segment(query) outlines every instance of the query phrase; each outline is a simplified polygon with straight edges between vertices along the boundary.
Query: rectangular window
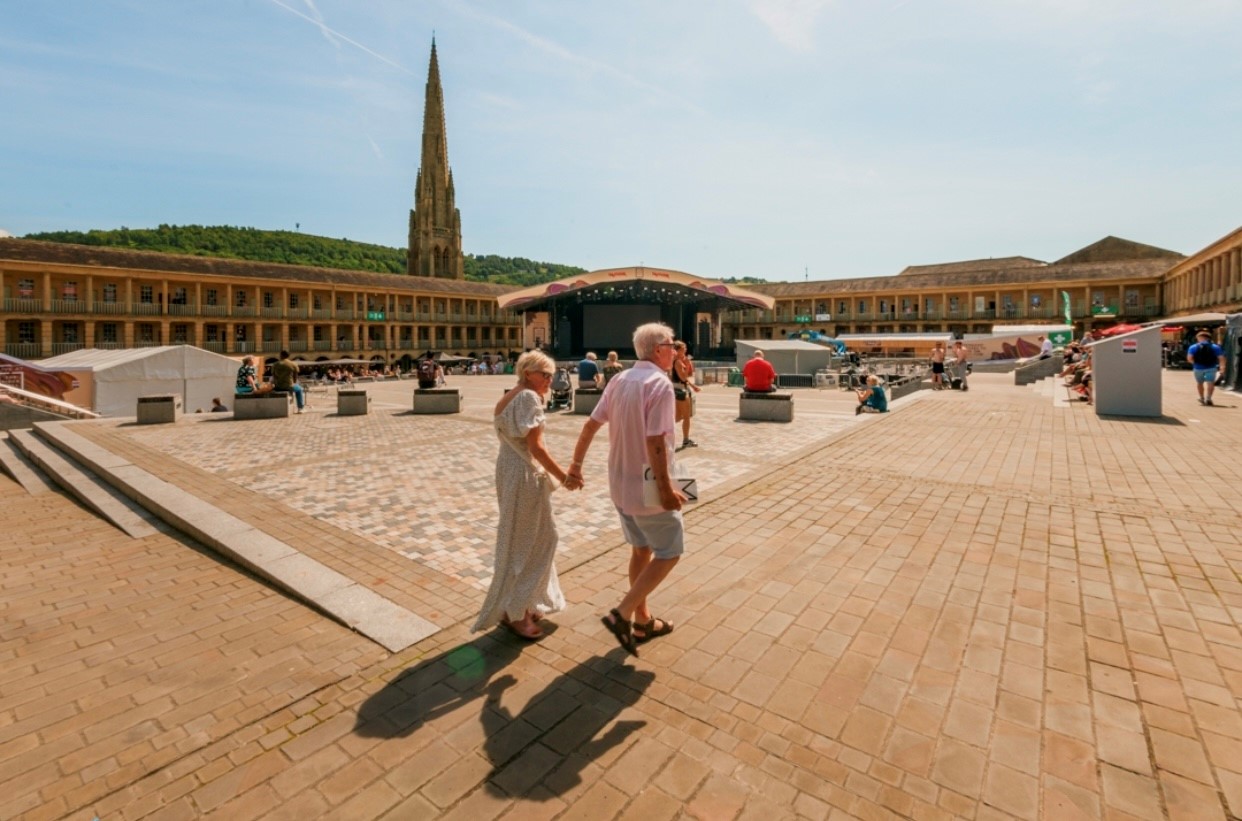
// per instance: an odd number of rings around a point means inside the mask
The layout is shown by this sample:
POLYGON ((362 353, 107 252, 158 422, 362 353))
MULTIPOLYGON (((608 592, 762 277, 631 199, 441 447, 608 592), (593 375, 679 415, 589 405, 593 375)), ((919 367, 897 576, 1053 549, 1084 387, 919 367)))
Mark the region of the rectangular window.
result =
POLYGON ((218 305, 218 289, 210 288, 205 291, 204 297, 205 305, 214 306, 218 305))
POLYGON ((34 298, 34 292, 35 284, 33 279, 20 279, 18 282, 18 297, 25 299, 34 298))
POLYGON ((62 284, 62 299, 66 301, 76 301, 78 297, 78 283, 75 281, 67 281, 62 284))
POLYGON ((321 296, 318 294, 314 294, 312 297, 312 305, 314 310, 323 310, 323 304, 321 296))
POLYGON ((291 292, 289 295, 289 309, 298 309, 300 302, 300 297, 298 293, 291 292))
POLYGON ((75 324, 67 324, 62 327, 62 342, 67 343, 76 344, 78 341, 78 326, 75 324))
POLYGON ((1139 307, 1140 301, 1139 292, 1136 290, 1131 290, 1127 289, 1125 293, 1125 301, 1128 308, 1135 308, 1139 307))
POLYGON ((271 292, 263 292, 263 307, 267 308, 271 308, 275 307, 275 295, 271 292))
POLYGON ((106 343, 114 343, 118 342, 117 323, 102 323, 99 327, 100 341, 106 343))
POLYGON ((187 288, 182 287, 173 288, 170 300, 169 299, 170 304, 186 305, 188 302, 187 288))
POLYGON ((247 339, 247 327, 244 325, 237 325, 235 328, 235 340, 239 342, 245 342, 247 339))
POLYGON ((235 307, 247 307, 247 293, 243 290, 238 289, 235 293, 235 307))
POLYGON ((858 305, 858 313, 865 314, 867 309, 866 306, 867 304, 865 300, 859 300, 858 305))
POLYGON ((188 337, 188 332, 189 326, 185 324, 174 324, 171 328, 172 342, 179 344, 186 344, 188 337))
POLYGON ((844 301, 839 301, 838 309, 838 313, 844 315, 848 313, 848 303, 844 301))
POLYGON ((218 325, 214 324, 204 325, 204 336, 206 342, 217 342, 222 341, 220 337, 220 330, 218 325))
POLYGON ((103 302, 108 303, 117 303, 117 285, 113 283, 103 285, 102 296, 103 302))
POLYGON ((154 301, 154 295, 153 286, 147 285, 142 285, 140 288, 139 302, 143 304, 152 304, 154 301))
POLYGON ((23 343, 33 343, 37 341, 36 332, 36 322, 25 321, 18 323, 18 342, 23 343))
POLYGON ((346 299, 342 296, 338 296, 336 302, 336 310, 344 310, 346 307, 346 299))

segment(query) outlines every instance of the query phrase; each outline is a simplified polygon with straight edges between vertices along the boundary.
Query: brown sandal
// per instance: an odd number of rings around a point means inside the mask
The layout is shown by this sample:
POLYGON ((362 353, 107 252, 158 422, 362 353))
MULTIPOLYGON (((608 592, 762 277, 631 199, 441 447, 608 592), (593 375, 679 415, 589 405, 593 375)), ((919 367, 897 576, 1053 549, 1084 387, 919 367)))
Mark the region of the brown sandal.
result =
POLYGON ((674 631, 674 625, 670 622, 654 617, 648 621, 643 623, 635 622, 632 629, 636 631, 641 631, 641 635, 635 634, 634 639, 637 644, 645 643, 655 638, 667 635, 674 631), (655 627, 658 621, 661 627, 655 627))
POLYGON ((601 621, 615 637, 622 648, 632 655, 638 656, 637 648, 632 623, 621 616, 618 610, 614 608, 610 611, 609 616, 602 617, 601 621))

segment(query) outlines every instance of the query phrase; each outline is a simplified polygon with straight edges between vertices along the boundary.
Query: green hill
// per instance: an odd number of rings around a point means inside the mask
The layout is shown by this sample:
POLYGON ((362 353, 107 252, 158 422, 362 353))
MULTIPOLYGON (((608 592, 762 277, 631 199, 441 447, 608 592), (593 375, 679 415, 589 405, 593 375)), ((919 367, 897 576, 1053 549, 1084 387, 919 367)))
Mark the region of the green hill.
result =
MULTIPOLYGON (((161 225, 156 228, 49 232, 27 234, 26 238, 44 241, 119 247, 168 253, 207 256, 374 272, 404 274, 406 270, 406 249, 284 231, 273 231, 227 226, 177 226, 161 225)), ((582 268, 493 255, 465 255, 466 280, 521 286, 533 285, 583 273, 582 268)))

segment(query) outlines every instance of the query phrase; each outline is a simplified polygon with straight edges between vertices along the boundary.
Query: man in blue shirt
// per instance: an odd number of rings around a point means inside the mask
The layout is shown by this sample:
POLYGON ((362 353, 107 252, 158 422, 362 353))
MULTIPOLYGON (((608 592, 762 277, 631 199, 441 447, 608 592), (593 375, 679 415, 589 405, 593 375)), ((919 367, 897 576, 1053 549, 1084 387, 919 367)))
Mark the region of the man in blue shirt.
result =
POLYGON ((602 374, 598 365, 596 354, 592 352, 588 352, 585 357, 578 365, 577 371, 579 388, 594 388, 599 387, 602 380, 602 374))
POLYGON ((1189 347, 1186 358, 1192 367, 1200 404, 1209 406, 1213 405, 1212 397, 1221 357, 1223 353, 1222 348, 1211 341, 1211 334, 1204 329, 1197 334, 1197 343, 1189 347))

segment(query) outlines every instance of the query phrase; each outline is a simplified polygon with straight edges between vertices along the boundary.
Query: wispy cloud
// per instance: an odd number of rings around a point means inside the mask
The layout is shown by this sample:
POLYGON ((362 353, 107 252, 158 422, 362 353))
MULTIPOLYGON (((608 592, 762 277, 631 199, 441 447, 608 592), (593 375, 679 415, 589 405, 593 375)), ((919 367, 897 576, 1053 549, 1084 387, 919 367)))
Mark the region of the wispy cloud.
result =
POLYGON ((666 101, 671 101, 692 112, 703 113, 700 107, 671 93, 665 88, 654 85, 615 67, 575 52, 553 41, 535 34, 507 20, 478 10, 465 3, 458 2, 451 7, 476 20, 506 31, 524 42, 548 55, 591 72, 611 77, 625 84, 666 101))
POLYGON ((751 10, 770 30, 777 41, 793 51, 806 52, 813 50, 815 25, 816 18, 831 4, 832 0, 749 0, 748 4, 751 10))
POLYGON ((417 74, 404 66, 343 34, 327 26, 311 0, 306 0, 307 4, 313 11, 315 16, 308 15, 288 5, 280 0, 269 0, 274 4, 318 27, 327 40, 339 49, 339 43, 333 41, 333 37, 356 48, 390 66, 412 76, 418 76, 417 74))

